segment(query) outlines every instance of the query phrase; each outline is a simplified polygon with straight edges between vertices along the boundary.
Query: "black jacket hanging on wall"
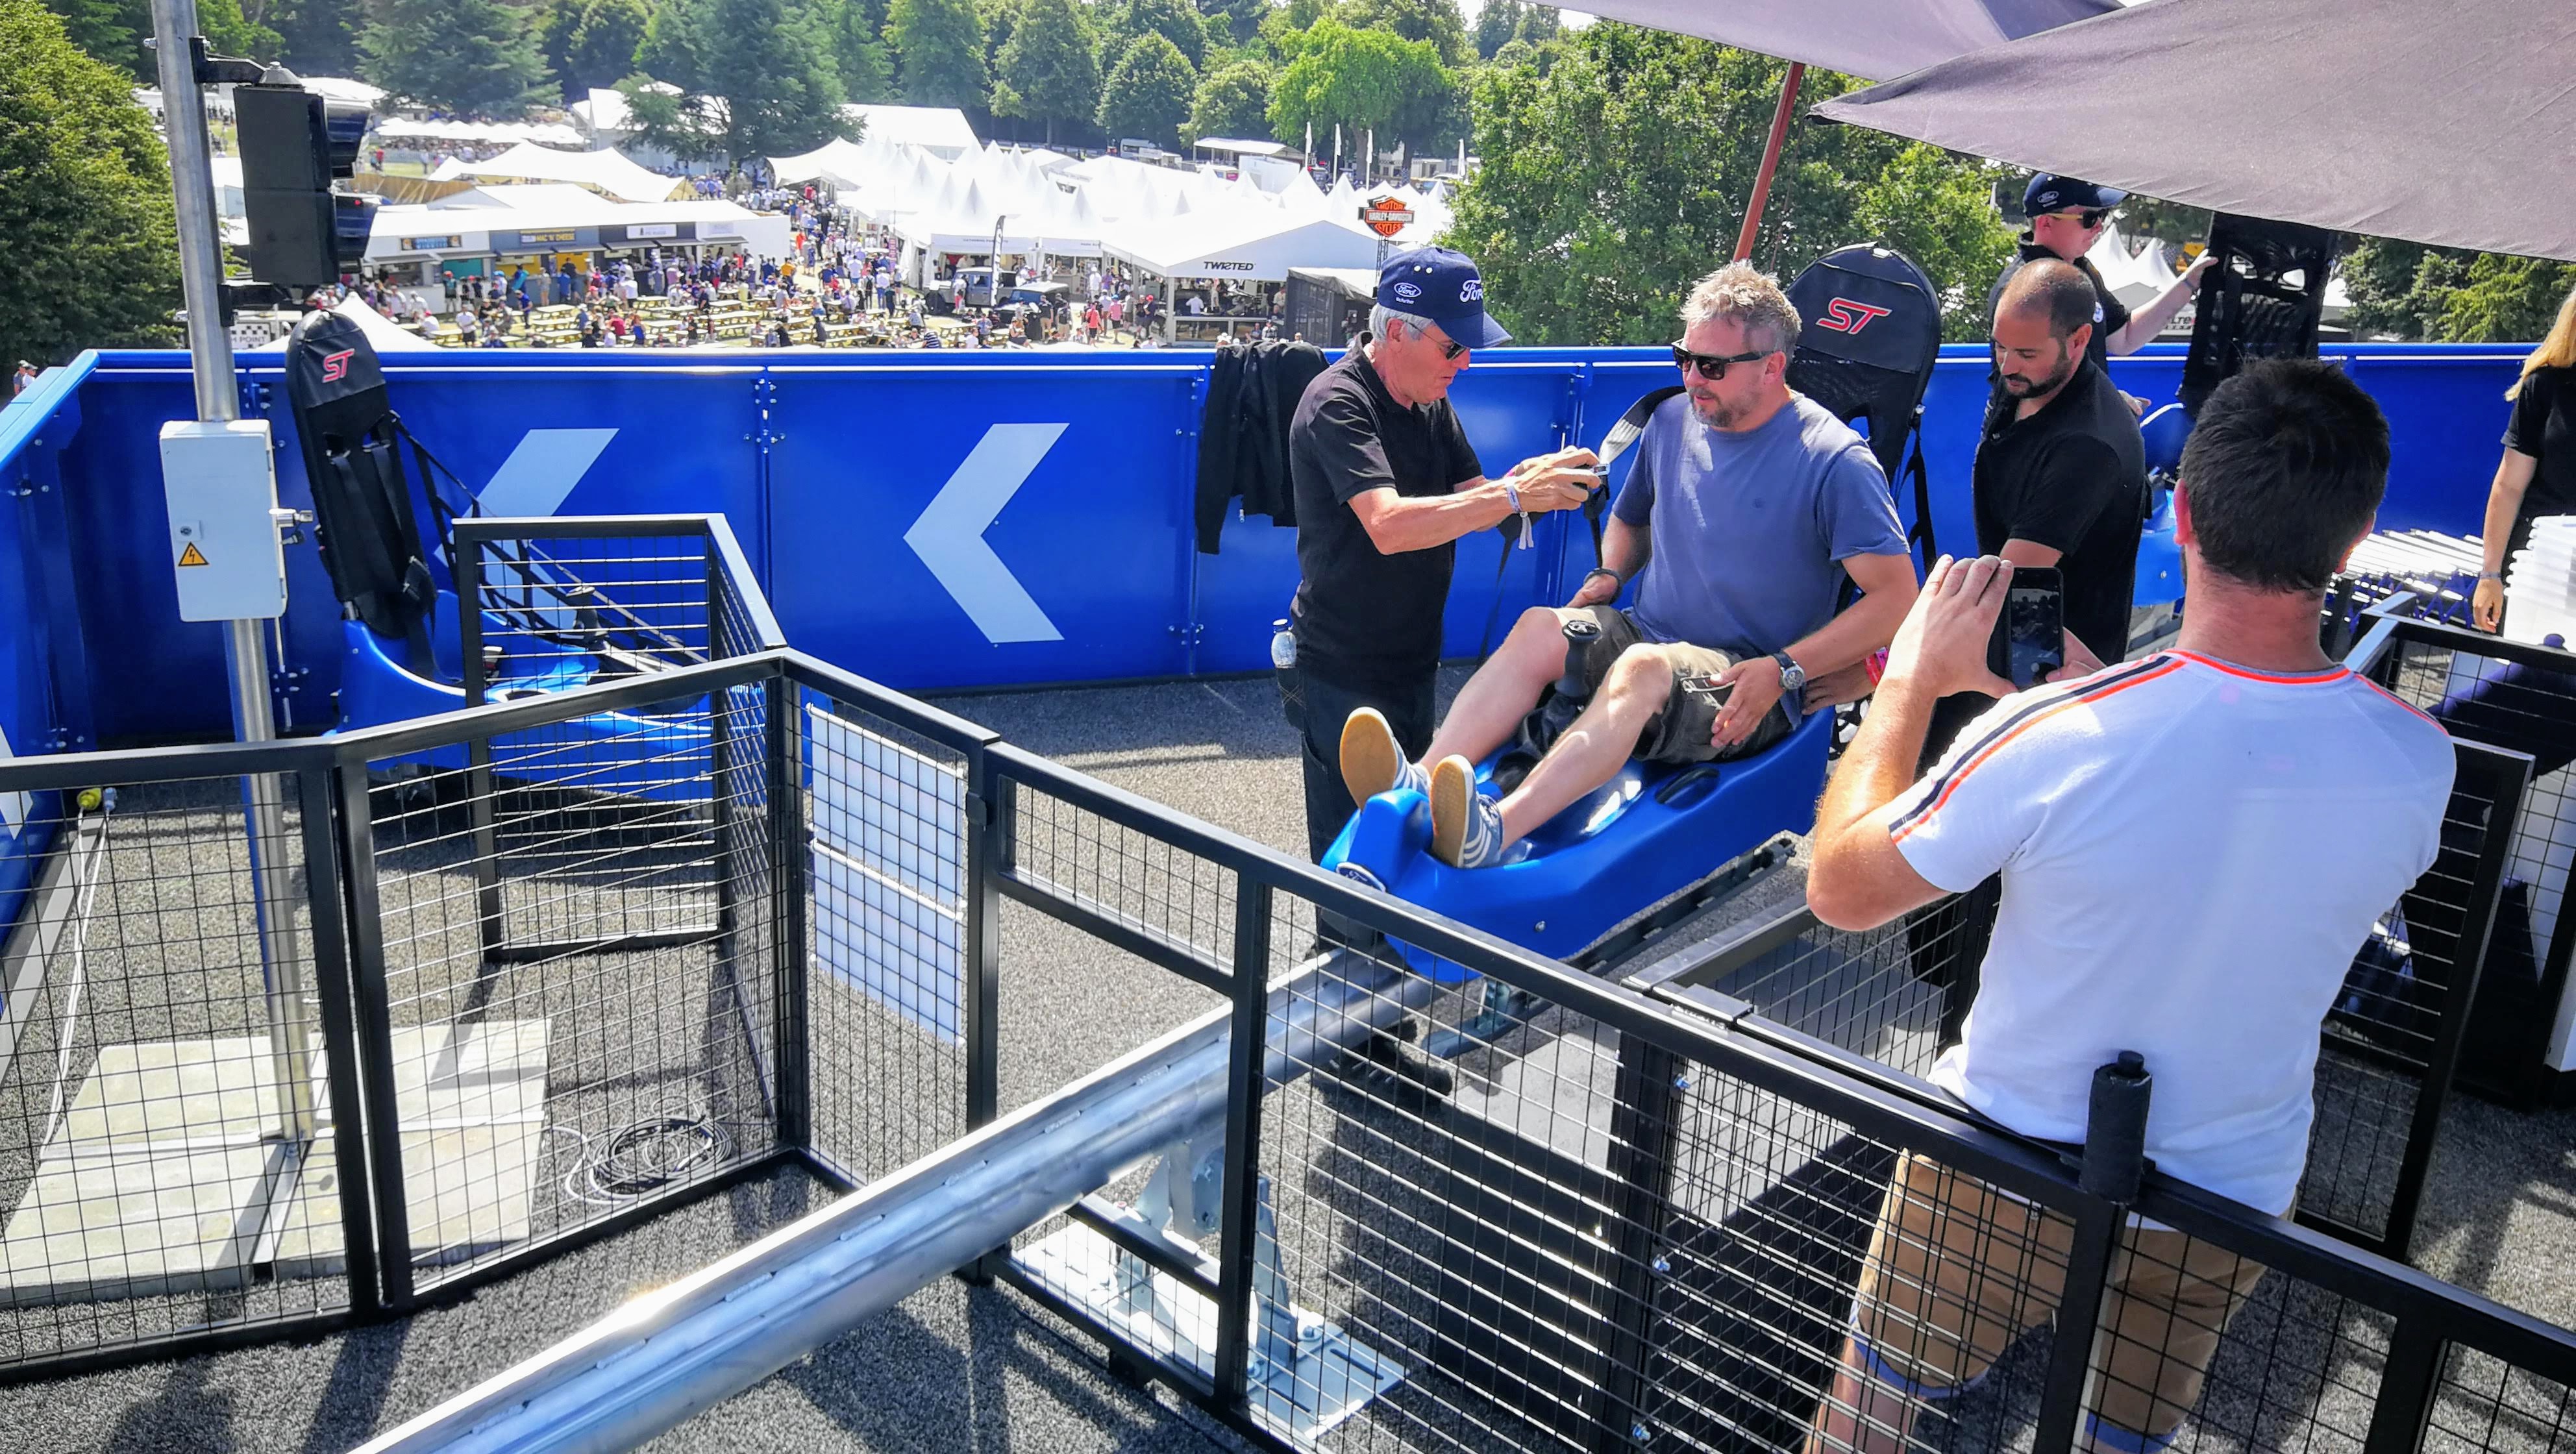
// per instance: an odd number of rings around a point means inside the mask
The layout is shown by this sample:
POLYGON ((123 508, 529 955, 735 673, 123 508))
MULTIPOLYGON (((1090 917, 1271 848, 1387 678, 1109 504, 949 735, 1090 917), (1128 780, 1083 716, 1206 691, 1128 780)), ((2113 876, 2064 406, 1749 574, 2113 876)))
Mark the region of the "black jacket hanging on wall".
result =
POLYGON ((1210 380, 1200 434, 1195 516, 1198 550, 1216 554, 1228 500, 1240 496, 1243 515, 1267 515, 1275 525, 1294 529, 1296 520, 1287 456, 1287 431, 1305 389, 1326 367, 1322 351, 1309 343, 1272 341, 1246 346, 1220 346, 1210 380))

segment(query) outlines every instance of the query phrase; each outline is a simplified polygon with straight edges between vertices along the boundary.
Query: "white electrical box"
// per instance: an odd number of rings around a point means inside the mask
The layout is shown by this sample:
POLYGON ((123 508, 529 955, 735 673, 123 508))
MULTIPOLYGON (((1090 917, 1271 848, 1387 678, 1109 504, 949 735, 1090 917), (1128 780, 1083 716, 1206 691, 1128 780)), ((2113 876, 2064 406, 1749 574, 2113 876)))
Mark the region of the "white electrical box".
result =
POLYGON ((286 606, 285 560, 279 524, 270 429, 264 419, 225 422, 175 421, 164 424, 159 439, 169 524, 169 555, 176 579, 180 618, 188 622, 277 618, 286 606))

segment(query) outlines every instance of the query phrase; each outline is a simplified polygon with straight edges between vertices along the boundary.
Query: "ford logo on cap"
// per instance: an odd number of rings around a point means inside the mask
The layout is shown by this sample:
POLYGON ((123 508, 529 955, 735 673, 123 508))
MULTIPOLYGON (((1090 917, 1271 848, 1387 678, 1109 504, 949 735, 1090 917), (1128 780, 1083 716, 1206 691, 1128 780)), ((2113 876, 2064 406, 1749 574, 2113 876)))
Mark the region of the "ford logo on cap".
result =
POLYGON ((1391 285, 1390 290, 1399 298, 1409 302, 1416 300, 1422 295, 1420 286, 1410 281, 1397 281, 1391 285))

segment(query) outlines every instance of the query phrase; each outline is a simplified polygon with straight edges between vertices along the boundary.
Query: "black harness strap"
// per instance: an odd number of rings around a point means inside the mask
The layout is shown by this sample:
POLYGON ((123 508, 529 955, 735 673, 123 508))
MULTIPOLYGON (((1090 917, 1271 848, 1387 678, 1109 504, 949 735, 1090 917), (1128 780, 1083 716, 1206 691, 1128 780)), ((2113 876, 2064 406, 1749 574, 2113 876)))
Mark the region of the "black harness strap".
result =
MULTIPOLYGON (((1668 400, 1687 391, 1684 385, 1668 385, 1647 393, 1629 406, 1608 432, 1599 451, 1604 483, 1587 497, 1582 508, 1590 532, 1597 566, 1606 567, 1604 515, 1610 503, 1607 469, 1640 438, 1658 408, 1668 400)), ((1502 542, 1495 581, 1494 595, 1482 634, 1477 660, 1480 667, 1489 656, 1503 601, 1502 584, 1526 517, 1518 514, 1507 516, 1496 528, 1502 542)))
POLYGON ((1912 431, 1911 450, 1906 469, 1911 476, 1916 515, 1915 523, 1908 533, 1908 544, 1920 544, 1922 563, 1927 570, 1937 557, 1928 474, 1921 445, 1921 407, 1917 405, 1912 431))

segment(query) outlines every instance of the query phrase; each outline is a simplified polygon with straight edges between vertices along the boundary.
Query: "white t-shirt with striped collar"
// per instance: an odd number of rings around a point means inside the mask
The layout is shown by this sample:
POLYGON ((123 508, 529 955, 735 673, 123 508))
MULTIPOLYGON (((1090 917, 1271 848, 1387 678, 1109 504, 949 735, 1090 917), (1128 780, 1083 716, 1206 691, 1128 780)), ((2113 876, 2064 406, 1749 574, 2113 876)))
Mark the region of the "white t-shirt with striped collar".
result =
POLYGON ((2371 926, 2433 862, 2455 768, 2451 743, 2434 720, 2346 669, 2294 676, 2257 672, 2194 653, 2170 651, 2004 699, 1968 728, 1933 772, 1907 791, 1889 831, 1901 853, 1932 884, 1959 892, 2001 872, 2001 910, 1961 1042, 1942 1055, 1931 1078, 1988 1117, 2033 1137, 2082 1141, 2092 1072, 2124 1049, 2142 1052, 2154 1082, 2146 1150, 2164 1172, 2269 1212, 2291 1205, 2304 1167, 2321 1024, 2371 926))

